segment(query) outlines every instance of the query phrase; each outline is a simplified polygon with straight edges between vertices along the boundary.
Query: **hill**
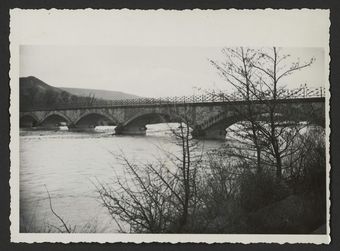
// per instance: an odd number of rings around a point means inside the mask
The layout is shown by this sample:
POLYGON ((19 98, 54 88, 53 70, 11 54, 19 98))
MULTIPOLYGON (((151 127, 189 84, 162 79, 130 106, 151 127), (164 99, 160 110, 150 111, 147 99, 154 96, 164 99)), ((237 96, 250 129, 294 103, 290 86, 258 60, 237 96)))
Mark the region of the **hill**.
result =
POLYGON ((23 77, 19 79, 20 87, 20 95, 25 96, 32 96, 37 95, 39 96, 44 94, 48 92, 53 92, 60 93, 63 91, 58 88, 49 85, 37 78, 32 76, 28 76, 30 77, 23 77))
POLYGON ((19 79, 20 91, 20 109, 28 109, 32 107, 36 107, 43 106, 43 107, 50 106, 70 100, 72 95, 62 90, 55 87, 49 85, 37 78, 32 76, 28 77, 24 77, 19 79))
POLYGON ((120 92, 100 90, 96 90, 75 88, 59 88, 49 85, 41 80, 33 76, 28 77, 23 77, 19 79, 20 89, 20 110, 26 110, 31 108, 48 107, 53 107, 57 106, 77 103, 86 104, 93 104, 94 101, 104 103, 108 102, 108 100, 119 99, 127 99, 136 98, 137 96, 132 95, 120 92))
POLYGON ((139 96, 134 95, 116 91, 110 91, 97 89, 93 89, 73 88, 66 88, 62 87, 60 89, 65 91, 74 95, 86 97, 90 96, 94 96, 95 98, 108 100, 112 100, 129 99, 139 98, 139 96))

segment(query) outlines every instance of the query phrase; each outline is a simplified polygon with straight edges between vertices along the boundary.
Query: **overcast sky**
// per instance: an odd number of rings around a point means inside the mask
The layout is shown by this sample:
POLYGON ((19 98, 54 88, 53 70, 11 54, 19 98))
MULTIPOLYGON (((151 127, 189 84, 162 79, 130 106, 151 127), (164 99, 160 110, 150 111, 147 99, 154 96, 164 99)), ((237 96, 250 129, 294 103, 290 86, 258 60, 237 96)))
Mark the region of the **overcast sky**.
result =
MULTIPOLYGON (((120 91, 141 96, 156 97, 161 96, 190 95, 195 92, 195 87, 206 89, 212 88, 223 89, 227 85, 208 61, 208 59, 223 60, 221 51, 222 47, 132 47, 110 46, 55 46, 49 45, 45 46, 33 45, 33 46, 20 46, 20 77, 35 76, 50 85, 58 87, 71 87, 120 91)), ((314 64, 309 68, 290 76, 283 81, 290 89, 306 83, 310 86, 323 86, 325 77, 324 52, 322 48, 282 48, 283 53, 291 54, 292 61, 299 58, 302 62, 307 61, 312 57, 316 58, 314 64)))

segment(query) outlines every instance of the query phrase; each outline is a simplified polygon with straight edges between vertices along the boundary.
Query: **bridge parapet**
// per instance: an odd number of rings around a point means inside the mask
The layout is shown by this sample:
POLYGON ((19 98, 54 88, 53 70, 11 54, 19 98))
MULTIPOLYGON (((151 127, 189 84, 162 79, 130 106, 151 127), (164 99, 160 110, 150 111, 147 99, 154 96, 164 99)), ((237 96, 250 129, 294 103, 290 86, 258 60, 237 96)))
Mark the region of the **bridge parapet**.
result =
MULTIPOLYGON (((61 110, 93 108, 125 107, 148 106, 171 105, 182 104, 180 105, 187 104, 212 103, 227 102, 243 101, 246 99, 239 93, 228 93, 212 91, 201 95, 183 96, 152 98, 141 98, 118 100, 93 100, 88 103, 81 103, 59 104, 52 107, 41 107, 37 106, 27 109, 21 107, 21 111, 40 111, 61 110)), ((280 89, 277 94, 277 99, 282 100, 288 99, 309 98, 317 98, 325 96, 325 87, 309 88, 305 86, 300 88, 290 89, 280 89)), ((260 100, 269 100, 273 97, 270 92, 262 92, 261 96, 253 94, 249 96, 251 101, 260 100)))

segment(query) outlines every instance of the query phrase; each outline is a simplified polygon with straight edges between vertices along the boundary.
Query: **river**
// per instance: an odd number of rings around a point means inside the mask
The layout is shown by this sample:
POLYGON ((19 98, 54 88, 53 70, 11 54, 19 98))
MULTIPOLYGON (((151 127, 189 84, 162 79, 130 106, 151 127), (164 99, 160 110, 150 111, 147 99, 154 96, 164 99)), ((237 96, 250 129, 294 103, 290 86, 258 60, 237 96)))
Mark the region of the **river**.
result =
MULTIPOLYGON (((113 136, 114 127, 98 127, 92 132, 74 132, 63 129, 55 131, 21 130, 20 135, 20 227, 22 232, 59 232, 56 228, 60 226, 60 222, 52 212, 50 208, 47 190, 50 194, 53 209, 76 232, 117 232, 117 229, 106 208, 102 207, 95 185, 99 182, 110 182, 114 175, 123 171, 123 165, 114 157, 123 153, 131 160, 135 162, 142 162, 151 161, 165 155, 162 149, 174 152, 181 150, 174 143, 167 124, 149 125, 146 136, 113 136)), ((223 142, 220 141, 204 141, 205 150, 219 147, 223 142)))

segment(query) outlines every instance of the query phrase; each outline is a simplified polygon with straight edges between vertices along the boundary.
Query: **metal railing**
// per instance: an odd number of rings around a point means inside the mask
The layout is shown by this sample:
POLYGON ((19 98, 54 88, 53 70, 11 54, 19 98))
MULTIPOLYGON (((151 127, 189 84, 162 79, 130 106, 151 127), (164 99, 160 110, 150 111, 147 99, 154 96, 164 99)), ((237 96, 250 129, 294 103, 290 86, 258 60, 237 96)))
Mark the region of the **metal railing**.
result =
MULTIPOLYGON (((36 106, 29 109, 21 107, 21 111, 32 111, 47 110, 68 109, 91 108, 104 108, 122 106, 137 106, 160 105, 203 103, 211 103, 239 101, 244 101, 245 97, 240 92, 234 93, 228 93, 212 91, 201 95, 183 96, 178 96, 154 98, 140 98, 116 100, 93 100, 90 102, 80 102, 64 104, 60 104, 49 107, 36 106)), ((325 87, 311 88, 304 86, 296 89, 283 89, 277 91, 277 99, 294 99, 324 97, 325 95, 325 87)), ((249 100, 269 100, 273 98, 272 92, 268 91, 266 92, 251 93, 249 100)))

